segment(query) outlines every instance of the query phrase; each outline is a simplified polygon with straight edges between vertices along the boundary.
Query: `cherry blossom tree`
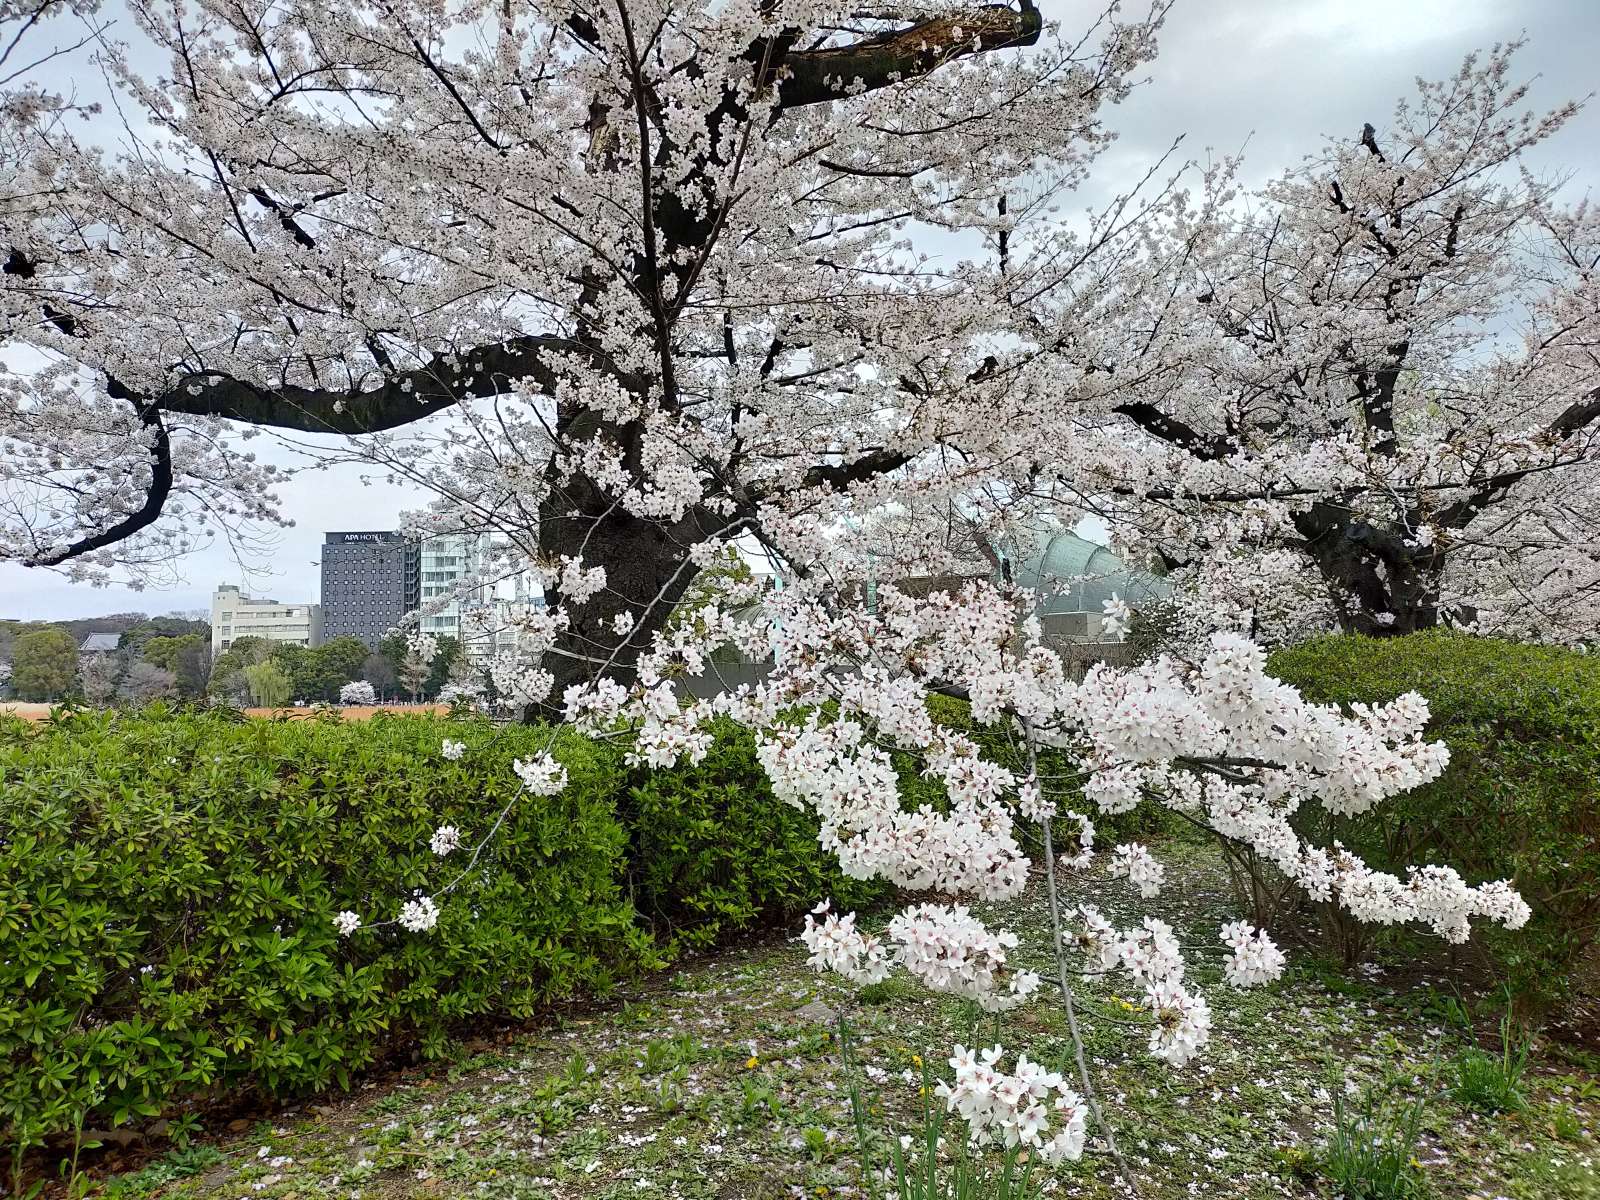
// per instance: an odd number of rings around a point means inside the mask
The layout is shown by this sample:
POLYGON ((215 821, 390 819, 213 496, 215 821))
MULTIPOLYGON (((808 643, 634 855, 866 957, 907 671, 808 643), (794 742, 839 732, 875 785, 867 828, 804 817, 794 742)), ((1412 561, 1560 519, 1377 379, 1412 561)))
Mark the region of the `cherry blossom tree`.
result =
POLYGON ((343 705, 373 705, 377 703, 377 697, 373 685, 365 679, 344 684, 339 690, 339 702, 343 705))
POLYGON ((275 474, 241 446, 240 429, 349 435, 366 455, 434 487, 466 528, 498 529, 543 569, 550 608, 567 614, 548 656, 552 695, 603 664, 626 669, 721 542, 744 533, 801 555, 844 509, 870 509, 886 495, 1024 468, 1035 422, 1109 388, 1074 347, 1124 300, 1120 278, 1142 215, 1168 197, 1160 183, 1071 229, 1050 214, 1112 137, 1098 119, 1152 54, 1165 0, 1131 20, 1108 10, 1080 36, 1046 23, 1033 3, 857 7, 659 1, 588 8, 567 3, 355 6, 331 15, 322 5, 133 4, 139 34, 169 56, 163 79, 142 79, 115 47, 101 54, 133 121, 116 155, 77 141, 62 122, 14 122, 7 153, 21 165, 5 196, 5 336, 47 364, 5 374, 11 460, 3 555, 88 575, 162 560, 195 536, 196 522, 273 518, 275 474), (950 247, 937 261, 909 244, 913 228, 950 247))
POLYGON ((92 705, 105 705, 116 695, 118 684, 124 674, 124 663, 118 654, 97 653, 79 657, 79 684, 86 701, 92 705))
POLYGON ((1170 303, 1145 318, 1151 337, 1128 340, 1129 352, 1165 352, 1184 364, 1166 389, 1115 409, 1138 437, 1129 460, 1139 475, 1111 482, 1129 540, 1153 549, 1188 576, 1197 605, 1230 596, 1235 615, 1257 619, 1294 562, 1321 583, 1321 600, 1293 607, 1298 616, 1368 633, 1403 633, 1446 621, 1525 636, 1592 639, 1600 552, 1595 521, 1600 443, 1600 221, 1592 205, 1560 208, 1556 187, 1520 167, 1523 152, 1558 133, 1576 106, 1529 112, 1510 44, 1468 58, 1454 77, 1420 84, 1382 131, 1369 124, 1248 197, 1235 192, 1231 163, 1209 172, 1203 201, 1166 233, 1189 250, 1170 303))
POLYGON ((175 673, 152 663, 141 660, 131 664, 118 689, 118 694, 132 704, 144 704, 156 700, 175 696, 177 692, 177 678, 175 673))

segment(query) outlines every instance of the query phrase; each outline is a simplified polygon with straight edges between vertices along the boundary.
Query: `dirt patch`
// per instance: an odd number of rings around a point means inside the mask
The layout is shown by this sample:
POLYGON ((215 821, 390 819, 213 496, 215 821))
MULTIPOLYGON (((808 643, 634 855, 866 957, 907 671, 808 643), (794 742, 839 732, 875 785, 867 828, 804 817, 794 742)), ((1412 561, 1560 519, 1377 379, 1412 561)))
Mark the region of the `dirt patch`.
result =
POLYGON ((0 713, 20 717, 26 720, 37 721, 47 719, 54 706, 47 703, 13 702, 0 703, 0 713))
MULTIPOLYGON (((449 713, 449 706, 441 704, 396 704, 391 705, 339 707, 338 711, 344 720, 366 720, 380 712, 404 715, 432 715, 449 713)), ((317 715, 320 710, 309 707, 260 708, 252 707, 243 710, 247 716, 264 719, 304 719, 317 715)))

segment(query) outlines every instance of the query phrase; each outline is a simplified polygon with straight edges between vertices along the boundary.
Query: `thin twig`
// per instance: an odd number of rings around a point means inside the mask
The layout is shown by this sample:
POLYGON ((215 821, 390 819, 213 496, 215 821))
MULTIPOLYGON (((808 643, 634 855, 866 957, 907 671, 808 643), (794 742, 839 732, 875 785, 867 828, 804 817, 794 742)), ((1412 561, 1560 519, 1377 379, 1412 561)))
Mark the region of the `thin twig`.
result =
MULTIPOLYGON (((1046 877, 1050 905, 1053 951, 1058 970, 1058 980, 1065 1008, 1079 1079, 1094 1119, 1103 1132, 1107 1146, 1130 1193, 1137 1198, 1139 1194, 1137 1183, 1117 1145, 1114 1133, 1102 1110, 1086 1064, 1083 1041, 1077 1020, 1062 936, 1062 926, 1050 819, 1046 818, 1040 821, 1043 832, 1046 877)), ((1031 722, 1024 717, 1021 721, 1025 736, 1030 777, 1036 765, 1036 741, 1031 722)))

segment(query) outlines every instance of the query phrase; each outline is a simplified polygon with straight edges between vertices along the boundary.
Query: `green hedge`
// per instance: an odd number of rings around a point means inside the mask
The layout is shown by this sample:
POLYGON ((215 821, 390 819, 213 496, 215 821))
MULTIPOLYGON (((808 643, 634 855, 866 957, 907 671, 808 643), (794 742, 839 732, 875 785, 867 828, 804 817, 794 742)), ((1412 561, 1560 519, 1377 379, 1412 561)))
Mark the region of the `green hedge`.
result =
POLYGON ((555 747, 570 783, 556 798, 522 797, 465 884, 442 900, 438 928, 421 937, 388 927, 336 938, 331 918, 342 908, 388 918, 414 889, 433 893, 465 863, 464 851, 441 861, 427 847, 437 824, 456 823, 471 843, 519 785, 510 763, 543 747, 549 731, 407 716, 348 725, 335 720, 262 721, 154 709, 142 714, 75 714, 38 727, 0 723, 0 1124, 9 1144, 71 1128, 75 1119, 118 1122, 156 1113, 175 1099, 242 1083, 280 1094, 340 1085, 402 1039, 437 1054, 465 1018, 525 1016, 563 997, 592 994, 686 946, 805 909, 826 891, 858 903, 883 889, 845 882, 817 846, 815 821, 771 798, 748 738, 722 737, 703 766, 652 775, 626 767, 619 748, 562 732, 555 747), (470 746, 459 762, 439 754, 446 735, 470 746))
POLYGON ((1411 689, 1426 697, 1432 710, 1428 734, 1449 744, 1452 759, 1442 778, 1352 819, 1317 815, 1316 836, 1339 839, 1377 866, 1401 873, 1408 864, 1438 863, 1454 866, 1471 883, 1511 876, 1535 913, 1523 931, 1509 932, 1479 924, 1472 944, 1499 976, 1528 999, 1548 999, 1565 987, 1578 960, 1593 943, 1600 916, 1600 662, 1577 652, 1440 631, 1393 639, 1332 636, 1272 655, 1268 670, 1315 700, 1342 704, 1383 702, 1411 689))
POLYGON ((632 835, 628 877, 635 905, 670 950, 706 946, 726 932, 768 921, 789 925, 826 895, 844 909, 860 907, 888 893, 884 884, 846 878, 833 857, 817 850, 817 821, 808 813, 777 800, 757 759, 752 732, 724 721, 708 754, 700 764, 636 774, 624 801, 624 820, 632 835))

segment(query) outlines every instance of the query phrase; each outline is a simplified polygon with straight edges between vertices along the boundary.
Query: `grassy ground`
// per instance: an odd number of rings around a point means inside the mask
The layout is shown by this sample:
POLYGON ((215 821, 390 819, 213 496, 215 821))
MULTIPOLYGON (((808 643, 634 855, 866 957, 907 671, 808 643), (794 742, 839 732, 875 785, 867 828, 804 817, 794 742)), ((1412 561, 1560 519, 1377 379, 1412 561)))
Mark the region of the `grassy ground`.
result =
MULTIPOLYGON (((940 1075, 950 1044, 996 1041, 992 1017, 976 1029, 968 1010, 898 979, 863 991, 811 973, 797 944, 777 942, 718 955, 626 994, 624 1001, 363 1089, 220 1138, 208 1138, 102 1186, 105 1196, 351 1198, 436 1197, 735 1198, 859 1196, 859 1161, 833 1016, 842 1013, 854 1032, 876 1127, 890 1136, 909 1131, 919 1107, 920 1064, 925 1057, 940 1075)), ((1176 1071, 1145 1056, 1142 1033, 1108 988, 1085 987, 1087 1038, 1096 1076, 1146 1198, 1336 1195, 1317 1167, 1337 1090, 1372 1087, 1389 1102, 1425 1097, 1411 1175, 1432 1196, 1564 1200, 1600 1199, 1600 1059, 1546 1043, 1533 1052, 1522 1111, 1486 1116, 1453 1098, 1453 1060, 1473 1039, 1451 995, 1374 968, 1353 980, 1297 954, 1287 978, 1269 989, 1240 993, 1221 984, 1216 960, 1191 953, 1190 976, 1203 985, 1216 1014, 1213 1042, 1196 1062, 1176 1071)), ((1222 870, 1208 851, 1181 847, 1164 852, 1169 882, 1162 900, 1144 902, 1096 875, 1073 883, 1116 919, 1150 911, 1172 922, 1188 948, 1215 947, 1218 924, 1234 914, 1222 870)), ((1062 1008, 1048 1000, 1006 1016, 998 1040, 1065 1069, 1068 1045, 1062 1008)), ((1039 1179, 1050 1196, 1108 1197, 1121 1194, 1101 1146, 1081 1162, 1039 1179)), ((1048 927, 1040 887, 990 917, 1004 920, 1022 936, 1021 957, 1047 974, 1048 927)))

